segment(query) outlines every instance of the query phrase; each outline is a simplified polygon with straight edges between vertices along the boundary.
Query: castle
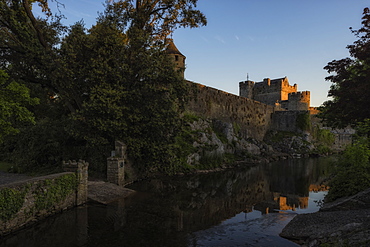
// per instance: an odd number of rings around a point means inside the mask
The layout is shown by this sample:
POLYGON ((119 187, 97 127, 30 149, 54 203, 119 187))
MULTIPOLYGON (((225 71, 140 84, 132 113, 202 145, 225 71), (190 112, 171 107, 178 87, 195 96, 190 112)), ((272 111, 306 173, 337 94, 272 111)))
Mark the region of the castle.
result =
POLYGON ((239 83, 239 96, 251 99, 269 105, 275 106, 277 110, 286 111, 310 111, 311 114, 316 114, 317 112, 316 108, 310 106, 310 91, 297 92, 297 84, 290 85, 287 77, 283 78, 274 79, 266 78, 260 82, 254 82, 249 80, 245 81, 239 83))
MULTIPOLYGON (((297 92, 297 84, 290 85, 287 77, 283 78, 275 79, 266 78, 260 82, 255 82, 248 80, 239 83, 239 96, 260 102, 269 105, 274 106, 276 111, 308 111, 312 114, 317 114, 317 109, 313 107, 310 107, 310 91, 297 92)), ((178 50, 172 39, 168 39, 168 45, 165 52, 171 57, 175 65, 176 70, 180 71, 181 74, 184 78, 185 64, 186 57, 178 50)))
MULTIPOLYGON (((302 117, 309 113, 312 124, 316 126, 322 126, 317 117, 318 110, 314 107, 310 107, 310 91, 299 92, 296 84, 290 85, 287 77, 272 80, 267 78, 260 82, 255 82, 248 80, 239 83, 239 96, 210 87, 190 81, 187 81, 192 88, 191 93, 192 99, 188 103, 187 108, 190 112, 194 112, 201 117, 215 119, 238 126, 240 136, 244 138, 252 138, 258 141, 262 141, 269 130, 277 131, 300 132, 305 131, 296 123, 301 122, 302 117)), ((172 39, 168 41, 167 53, 174 62, 176 70, 184 76, 186 57, 177 49, 172 39)), ((342 130, 331 130, 334 134, 336 138, 334 145, 336 149, 341 150, 352 141, 352 137, 353 131, 348 129, 342 130)))

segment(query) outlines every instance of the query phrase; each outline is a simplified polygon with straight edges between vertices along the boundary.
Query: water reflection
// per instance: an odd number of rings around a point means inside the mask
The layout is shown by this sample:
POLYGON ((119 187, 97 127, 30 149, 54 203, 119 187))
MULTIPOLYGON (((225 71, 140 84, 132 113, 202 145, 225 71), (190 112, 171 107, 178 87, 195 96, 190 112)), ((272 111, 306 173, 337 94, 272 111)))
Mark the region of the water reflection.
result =
POLYGON ((154 179, 132 185, 131 188, 139 192, 132 196, 106 206, 94 204, 72 210, 51 218, 31 228, 23 230, 2 240, 0 246, 240 246, 295 246, 294 244, 278 237, 282 227, 297 213, 317 211, 317 202, 322 199, 325 188, 321 186, 321 182, 329 175, 330 169, 327 158, 309 159, 291 160, 252 167, 247 169, 229 170, 222 172, 170 178, 154 179))

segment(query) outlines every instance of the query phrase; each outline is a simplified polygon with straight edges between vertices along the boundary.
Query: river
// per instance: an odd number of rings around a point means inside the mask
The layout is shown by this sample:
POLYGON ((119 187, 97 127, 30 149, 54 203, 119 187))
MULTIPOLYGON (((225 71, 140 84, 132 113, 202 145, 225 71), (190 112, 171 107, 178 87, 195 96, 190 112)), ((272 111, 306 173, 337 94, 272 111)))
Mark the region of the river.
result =
POLYGON ((330 173, 332 158, 293 159, 240 169, 233 169, 217 172, 176 177, 165 177, 139 182, 128 187, 138 192, 127 198, 105 205, 91 203, 87 205, 66 211, 0 240, 0 246, 54 247, 107 246, 169 246, 173 247, 214 246, 299 246, 278 236, 282 229, 296 214, 314 212, 318 210, 326 193, 325 187, 320 184, 330 173))

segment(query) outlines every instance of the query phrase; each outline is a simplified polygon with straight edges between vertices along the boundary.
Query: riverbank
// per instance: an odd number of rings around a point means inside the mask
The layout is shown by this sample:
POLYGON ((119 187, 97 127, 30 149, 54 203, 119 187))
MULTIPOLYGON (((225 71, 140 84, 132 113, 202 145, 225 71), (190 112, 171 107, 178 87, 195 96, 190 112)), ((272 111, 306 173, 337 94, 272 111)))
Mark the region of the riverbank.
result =
POLYGON ((325 244, 329 246, 370 246, 370 188, 353 196, 339 199, 330 203, 326 203, 320 211, 315 213, 298 215, 284 228, 280 235, 280 236, 291 240, 303 246, 313 247, 314 246, 325 246, 325 244))

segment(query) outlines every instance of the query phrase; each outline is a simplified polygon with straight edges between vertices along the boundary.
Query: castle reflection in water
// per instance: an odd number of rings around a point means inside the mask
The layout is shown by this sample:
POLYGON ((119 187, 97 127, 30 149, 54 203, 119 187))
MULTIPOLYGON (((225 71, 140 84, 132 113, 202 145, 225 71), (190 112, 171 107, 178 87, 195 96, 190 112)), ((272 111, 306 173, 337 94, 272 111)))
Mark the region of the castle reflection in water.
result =
POLYGON ((166 177, 148 180, 130 186, 138 192, 134 195, 106 206, 97 204, 93 204, 66 212, 4 239, 0 240, 0 246, 104 246, 188 246, 189 237, 194 233, 212 228, 244 212, 259 211, 263 214, 270 214, 283 215, 278 212, 303 209, 310 207, 312 191, 319 193, 329 188, 322 185, 325 180, 330 174, 330 164, 324 159, 297 159, 263 165, 257 165, 244 169, 193 175, 172 178, 166 177))

